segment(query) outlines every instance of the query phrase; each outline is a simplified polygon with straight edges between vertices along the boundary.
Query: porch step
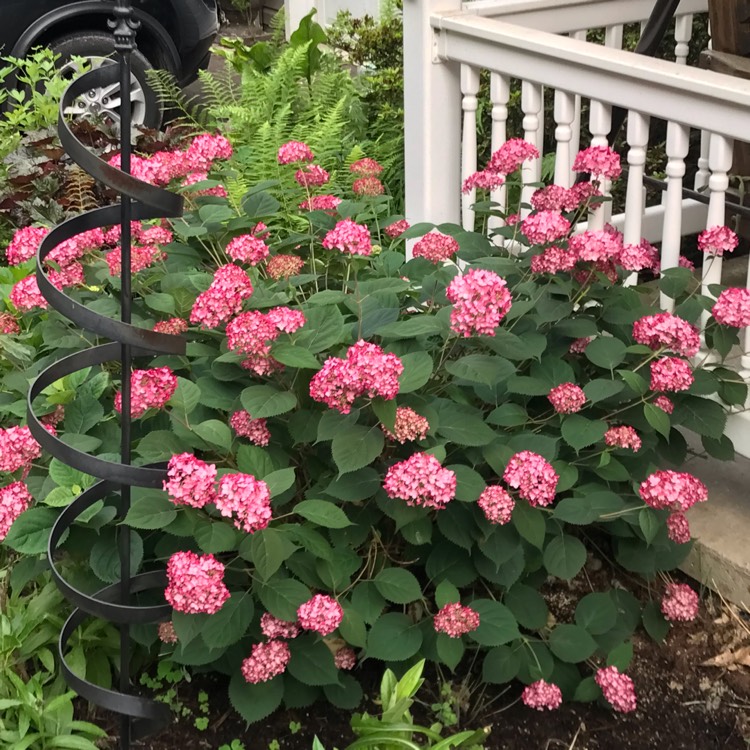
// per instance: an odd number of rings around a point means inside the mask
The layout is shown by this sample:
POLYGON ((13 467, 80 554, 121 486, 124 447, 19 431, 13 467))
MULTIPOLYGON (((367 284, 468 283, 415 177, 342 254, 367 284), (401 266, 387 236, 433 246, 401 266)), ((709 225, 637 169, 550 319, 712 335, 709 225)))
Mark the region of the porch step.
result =
POLYGON ((684 469, 698 477, 705 483, 709 491, 709 501, 693 507, 687 514, 693 536, 697 539, 690 554, 681 567, 683 571, 744 609, 750 612, 750 459, 738 455, 733 462, 724 462, 700 456, 691 457, 684 465, 684 469))

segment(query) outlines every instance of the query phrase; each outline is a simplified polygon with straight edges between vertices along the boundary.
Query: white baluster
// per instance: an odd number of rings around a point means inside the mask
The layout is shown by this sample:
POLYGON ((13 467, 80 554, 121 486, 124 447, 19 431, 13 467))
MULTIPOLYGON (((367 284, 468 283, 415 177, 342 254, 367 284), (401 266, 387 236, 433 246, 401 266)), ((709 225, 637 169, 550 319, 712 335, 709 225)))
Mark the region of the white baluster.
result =
POLYGON ((698 168, 694 180, 694 189, 700 191, 707 187, 710 175, 709 168, 709 157, 710 135, 709 131, 701 130, 700 153, 697 163, 698 168))
MULTIPOLYGON (((524 115, 523 122, 524 138, 529 142, 535 145, 541 154, 543 145, 539 138, 539 114, 542 107, 542 89, 540 85, 525 81, 522 84, 521 108, 524 115)), ((530 204, 531 195, 539 188, 528 185, 528 183, 538 183, 541 175, 541 158, 524 162, 521 173, 524 185, 522 191, 522 203, 530 204)), ((528 215, 529 209, 524 207, 521 212, 522 217, 528 215)))
POLYGON ((556 146, 555 173, 555 184, 568 188, 572 182, 572 158, 571 153, 572 127, 575 117, 575 103, 573 95, 559 90, 555 92, 554 117, 556 124, 555 134, 556 146))
MULTIPOLYGON (((624 227, 623 228, 623 240, 625 245, 638 245, 642 238, 642 221, 645 198, 645 192, 643 183, 649 134, 649 117, 630 110, 627 121, 627 140, 629 147, 627 154, 628 170, 624 227)), ((632 273, 626 279, 625 284, 630 285, 637 283, 638 273, 632 273)))
MULTIPOLYGON (((572 125, 572 135, 570 145, 571 160, 578 153, 580 145, 581 123, 581 96, 576 94, 574 104, 575 110, 572 125)), ((587 30, 580 30, 570 34, 571 38, 586 42, 587 34, 587 30)), ((577 175, 571 171, 571 177, 574 181, 577 175)))
MULTIPOLYGON (((608 141, 607 137, 611 128, 611 105, 599 101, 591 100, 590 107, 589 129, 592 135, 591 146, 608 146, 608 141)), ((611 217, 611 202, 608 201, 599 205, 591 214, 589 220, 589 228, 593 230, 603 229, 604 225, 611 217)), ((601 191, 605 196, 609 195, 610 185, 609 180, 604 180, 600 186, 601 191)))
POLYGON ((605 41, 604 43, 606 47, 617 49, 622 49, 623 39, 623 27, 622 23, 617 25, 609 26, 605 28, 605 41))
POLYGON ((675 59, 677 63, 683 65, 687 64, 687 59, 689 51, 689 43, 692 37, 693 25, 693 14, 685 14, 677 17, 675 24, 675 59))
MULTIPOLYGON (((684 160, 687 155, 689 146, 689 127, 669 121, 667 129, 667 138, 666 151, 668 159, 666 169, 667 188, 663 203, 665 208, 662 233, 661 267, 662 271, 678 266, 680 253, 682 218, 682 193, 685 164, 684 160)), ((671 312, 674 306, 674 300, 662 293, 660 297, 662 308, 671 312)))
MULTIPOLYGON (((477 142, 476 115, 478 104, 477 94, 479 89, 480 79, 479 71, 471 66, 462 64, 460 76, 461 82, 463 121, 462 146, 462 173, 461 177, 462 182, 477 171, 477 142)), ((462 226, 467 231, 474 231, 474 212, 472 206, 476 199, 476 190, 472 189, 469 193, 462 193, 462 226)))
MULTIPOLYGON (((491 114, 492 120, 491 149, 494 154, 507 140, 508 103, 510 95, 510 77, 492 71, 490 78, 490 98, 492 106, 491 114)), ((491 200, 499 205, 500 210, 506 211, 506 187, 502 187, 491 192, 491 200)), ((493 216, 487 221, 490 229, 498 228, 504 224, 501 218, 493 216)))

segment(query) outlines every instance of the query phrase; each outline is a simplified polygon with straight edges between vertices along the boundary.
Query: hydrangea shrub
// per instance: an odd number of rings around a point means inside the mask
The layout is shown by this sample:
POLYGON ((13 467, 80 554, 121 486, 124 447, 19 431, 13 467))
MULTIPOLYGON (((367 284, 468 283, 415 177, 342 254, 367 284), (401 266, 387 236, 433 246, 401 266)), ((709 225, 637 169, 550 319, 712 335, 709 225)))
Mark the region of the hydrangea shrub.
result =
MULTIPOLYGON (((627 247, 614 229, 578 231, 575 225, 600 203, 599 181, 619 176, 619 160, 607 149, 588 149, 575 162, 593 178, 572 188, 540 187, 523 219, 480 201, 477 215, 496 229, 469 233, 454 225, 409 224, 391 213, 377 163, 364 158, 331 174, 317 167, 307 144, 290 142, 279 148, 279 181, 258 186, 237 200, 223 186, 232 182, 232 147, 220 136, 200 136, 184 148, 135 159, 134 168, 143 179, 185 191, 191 210, 173 225, 134 225, 134 323, 188 338, 187 357, 160 356, 133 371, 134 454, 139 462, 168 461, 164 490, 137 490, 126 522, 133 530, 134 567, 166 565, 173 622, 133 630, 139 641, 181 664, 212 667, 231 676, 231 701, 248 721, 260 720, 280 705, 304 706, 320 698, 350 709, 362 697, 356 667, 365 658, 405 666, 424 658, 453 670, 475 658, 482 679, 495 685, 520 680, 528 707, 553 710, 564 700, 606 700, 619 712, 636 708, 635 685, 625 673, 633 653, 628 640, 641 623, 659 641, 673 622, 694 618, 698 601, 689 588, 671 583, 663 600, 645 604, 624 588, 584 595, 567 623, 552 618, 542 591, 549 577, 570 581, 583 570, 592 532, 625 569, 653 579, 678 565, 691 547, 686 510, 709 494, 699 479, 676 469, 687 454, 686 431, 697 432, 710 455, 731 460, 733 447, 724 433, 727 407, 745 404, 747 387, 723 362, 750 318, 747 292, 715 287, 704 297, 687 262, 660 274, 658 252, 647 243, 627 247), (676 302, 673 314, 655 307, 658 289, 676 302), (651 286, 622 284, 635 271, 651 286), (413 259, 405 260, 405 241, 414 241, 413 259)), ((8 356, 0 397, 0 531, 9 547, 33 557, 42 553, 57 512, 95 480, 52 460, 48 467, 22 421, 27 378, 49 360, 92 343, 46 307, 36 287, 30 260, 45 228, 20 229, 6 253, 11 266, 0 271, 2 300, 0 343, 8 356)), ((74 446, 105 456, 117 453, 120 372, 105 367, 67 376, 37 404, 48 425, 74 446)), ((117 314, 118 231, 81 234, 55 251, 56 277, 68 293, 105 314, 117 314)), ((66 549, 68 560, 85 562, 98 584, 115 580, 113 505, 105 504, 80 519, 66 549)), ((465 186, 467 190, 508 184, 517 194, 519 165, 538 156, 531 144, 511 140, 465 186)), ((700 238, 706 261, 737 246, 730 229, 713 227, 700 238)))

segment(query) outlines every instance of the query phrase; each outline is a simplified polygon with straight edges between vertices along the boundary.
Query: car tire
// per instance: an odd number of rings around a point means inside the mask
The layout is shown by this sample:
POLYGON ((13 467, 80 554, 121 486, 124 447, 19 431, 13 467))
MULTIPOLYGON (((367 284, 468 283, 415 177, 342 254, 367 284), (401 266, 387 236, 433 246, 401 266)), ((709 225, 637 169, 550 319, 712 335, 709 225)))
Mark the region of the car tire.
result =
MULTIPOLYGON (((58 67, 69 70, 72 78, 76 71, 71 58, 80 57, 90 59, 92 66, 109 64, 108 59, 115 60, 114 43, 112 37, 106 33, 94 31, 85 31, 77 34, 65 36, 53 41, 49 46, 53 53, 59 55, 58 67)), ((162 111, 157 96, 148 84, 147 71, 154 67, 148 59, 136 49, 131 55, 131 98, 133 110, 133 124, 140 125, 151 128, 158 128, 162 121, 162 111)), ((119 93, 119 86, 115 92, 95 92, 93 97, 85 96, 80 98, 75 107, 70 110, 71 114, 99 113, 106 115, 109 111, 106 106, 114 99, 111 95, 119 93)), ((116 118, 117 106, 113 110, 116 118)))

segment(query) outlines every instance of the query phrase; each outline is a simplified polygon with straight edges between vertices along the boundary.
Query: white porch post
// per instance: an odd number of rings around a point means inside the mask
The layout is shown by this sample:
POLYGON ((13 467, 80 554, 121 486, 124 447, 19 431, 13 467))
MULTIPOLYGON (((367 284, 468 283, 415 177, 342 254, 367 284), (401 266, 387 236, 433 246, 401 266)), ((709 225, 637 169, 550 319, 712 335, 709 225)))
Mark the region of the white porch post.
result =
MULTIPOLYGON (((404 78, 406 215, 410 223, 426 221, 438 224, 446 222, 460 224, 461 148, 461 101, 460 68, 458 64, 437 61, 435 47, 435 33, 430 24, 430 14, 437 12, 461 10, 461 0, 404 0, 404 78)), ((407 257, 411 257, 411 248, 407 244, 407 257)))

